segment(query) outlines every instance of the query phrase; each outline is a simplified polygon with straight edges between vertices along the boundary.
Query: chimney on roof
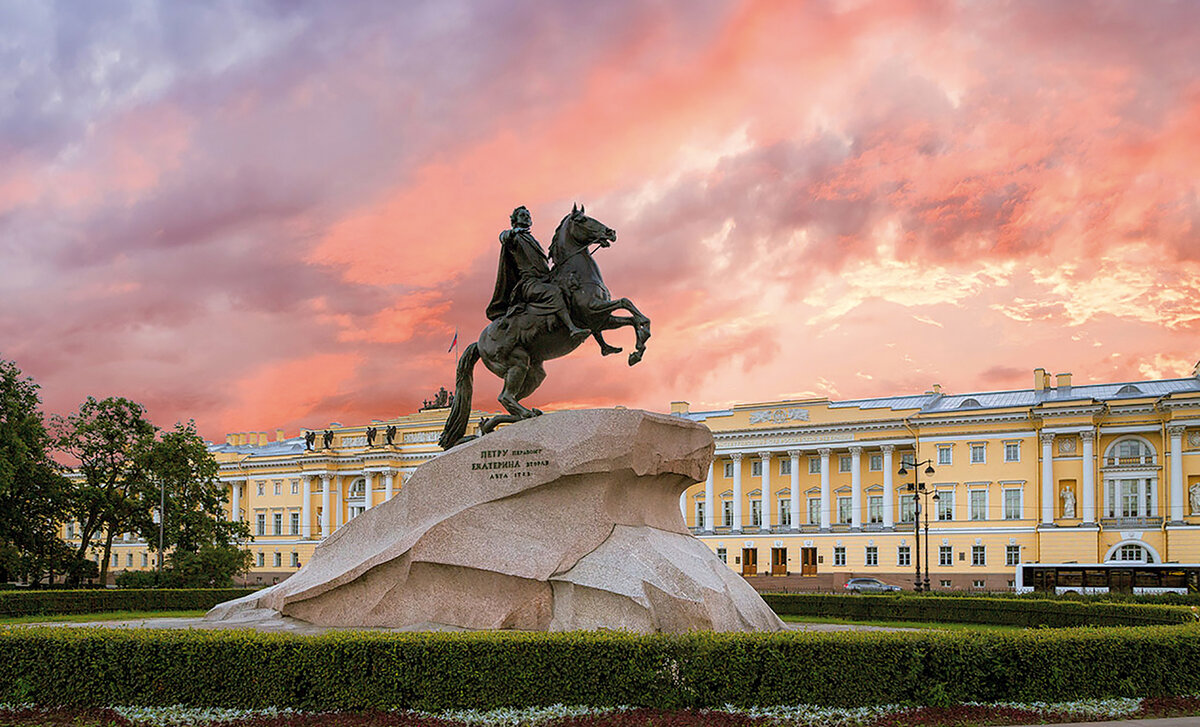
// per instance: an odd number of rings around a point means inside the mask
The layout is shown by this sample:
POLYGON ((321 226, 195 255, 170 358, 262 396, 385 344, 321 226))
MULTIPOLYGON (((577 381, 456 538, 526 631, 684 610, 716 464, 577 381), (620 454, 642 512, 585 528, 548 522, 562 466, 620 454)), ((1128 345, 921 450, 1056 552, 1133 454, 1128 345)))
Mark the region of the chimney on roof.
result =
POLYGON ((1044 391, 1047 387, 1049 375, 1044 368, 1039 367, 1034 369, 1034 390, 1039 392, 1044 391))
POLYGON ((690 405, 689 402, 683 401, 673 401, 670 405, 670 414, 684 414, 689 413, 689 409, 690 405))
POLYGON ((231 433, 227 433, 225 440, 227 445, 232 446, 236 444, 236 434, 231 433))
POLYGON ((269 441, 267 432, 260 432, 257 437, 259 446, 265 446, 269 441))
POLYGON ((1056 375, 1056 388, 1068 390, 1072 387, 1072 373, 1060 373, 1056 375))
POLYGON ((276 441, 281 442, 285 440, 284 431, 282 428, 276 428, 276 441))

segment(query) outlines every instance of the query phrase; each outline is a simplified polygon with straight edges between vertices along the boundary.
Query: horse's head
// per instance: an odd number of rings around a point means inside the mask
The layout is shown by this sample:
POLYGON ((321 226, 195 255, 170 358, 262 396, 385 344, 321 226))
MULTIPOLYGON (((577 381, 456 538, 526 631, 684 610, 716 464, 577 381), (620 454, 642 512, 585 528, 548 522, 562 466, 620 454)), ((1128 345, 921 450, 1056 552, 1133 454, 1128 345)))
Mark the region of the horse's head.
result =
POLYGON ((616 238, 616 231, 597 220, 587 216, 583 207, 576 205, 570 213, 563 218, 555 232, 550 248, 550 255, 557 263, 592 244, 597 244, 602 247, 608 247, 616 238))

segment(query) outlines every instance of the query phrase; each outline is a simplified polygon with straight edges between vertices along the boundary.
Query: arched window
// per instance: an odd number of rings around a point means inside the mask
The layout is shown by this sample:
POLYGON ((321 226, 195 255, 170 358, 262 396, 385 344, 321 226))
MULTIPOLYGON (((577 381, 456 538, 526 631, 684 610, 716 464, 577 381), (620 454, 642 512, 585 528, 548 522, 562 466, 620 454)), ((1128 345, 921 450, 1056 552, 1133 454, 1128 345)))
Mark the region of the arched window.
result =
POLYGON ((959 408, 981 408, 981 403, 977 399, 973 398, 966 398, 959 404, 959 408))
POLYGON ((365 492, 365 478, 360 478, 353 481, 349 493, 349 497, 363 497, 365 492))
POLYGON ((1106 465, 1131 465, 1154 464, 1156 452, 1150 444, 1141 438, 1129 437, 1117 441, 1109 447, 1106 457, 1106 465))
POLYGON ((1144 563, 1153 562, 1153 558, 1147 549, 1140 545, 1135 543, 1127 543, 1118 547, 1111 554, 1109 560, 1119 562, 1137 562, 1144 563))

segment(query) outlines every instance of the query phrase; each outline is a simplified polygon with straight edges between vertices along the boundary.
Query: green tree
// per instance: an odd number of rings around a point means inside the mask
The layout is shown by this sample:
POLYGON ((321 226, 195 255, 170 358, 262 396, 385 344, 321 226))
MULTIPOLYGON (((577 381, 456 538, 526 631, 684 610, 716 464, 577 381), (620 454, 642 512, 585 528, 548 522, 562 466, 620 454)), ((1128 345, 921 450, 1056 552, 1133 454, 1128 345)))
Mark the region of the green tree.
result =
POLYGON ((15 363, 0 359, 0 515, 0 578, 24 577, 36 583, 44 575, 72 570, 70 550, 59 537, 59 529, 66 519, 71 486, 49 454, 52 439, 44 425, 37 384, 22 375, 15 363))
POLYGON ((103 544, 99 575, 102 583, 106 582, 113 540, 118 533, 143 532, 152 520, 152 509, 157 502, 157 488, 152 488, 148 470, 155 439, 156 428, 145 418, 145 410, 141 405, 120 397, 112 397, 101 400, 89 396, 77 413, 55 421, 59 447, 79 461, 78 472, 80 476, 72 499, 71 512, 80 527, 81 542, 76 555, 85 559, 93 538, 102 536, 103 544))
MULTIPOLYGON (((150 479, 165 507, 165 518, 162 522, 163 549, 169 552, 164 562, 168 567, 169 584, 180 586, 223 586, 231 583, 233 576, 248 569, 250 553, 240 547, 239 542, 251 538, 247 523, 230 521, 225 518, 226 491, 218 478, 218 464, 195 428, 194 421, 186 424, 177 423, 174 429, 163 433, 153 445, 149 462, 150 479)), ((140 533, 153 549, 158 550, 160 531, 156 523, 147 530, 144 523, 140 533)))

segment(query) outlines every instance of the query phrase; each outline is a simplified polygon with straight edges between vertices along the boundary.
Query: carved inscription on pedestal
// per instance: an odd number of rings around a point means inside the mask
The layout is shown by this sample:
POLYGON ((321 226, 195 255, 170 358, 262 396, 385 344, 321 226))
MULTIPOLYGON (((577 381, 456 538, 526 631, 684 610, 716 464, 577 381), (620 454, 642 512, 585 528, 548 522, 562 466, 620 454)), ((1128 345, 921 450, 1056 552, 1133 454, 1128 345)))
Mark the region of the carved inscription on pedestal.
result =
POLYGON ((538 469, 548 467, 550 462, 543 454, 543 449, 539 449, 501 450, 481 450, 479 460, 471 464, 471 471, 491 471, 487 479, 503 479, 529 477, 538 469))

